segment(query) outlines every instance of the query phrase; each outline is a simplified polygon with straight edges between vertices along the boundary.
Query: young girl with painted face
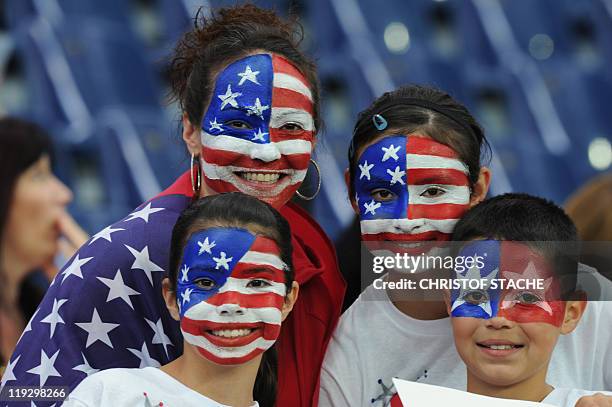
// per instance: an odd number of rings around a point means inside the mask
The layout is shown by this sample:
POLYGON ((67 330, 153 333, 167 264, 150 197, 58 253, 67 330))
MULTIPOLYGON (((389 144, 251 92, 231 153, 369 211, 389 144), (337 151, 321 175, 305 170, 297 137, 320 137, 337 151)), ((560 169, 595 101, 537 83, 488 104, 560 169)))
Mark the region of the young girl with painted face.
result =
POLYGON ((171 186, 126 217, 96 234, 69 262, 47 294, 7 366, 8 385, 66 385, 72 388, 92 372, 110 368, 165 364, 181 355, 183 342, 178 323, 169 315, 161 294, 161 281, 167 274, 171 230, 179 214, 195 198, 233 191, 240 191, 269 203, 278 210, 292 226, 293 262, 302 292, 279 337, 279 405, 308 406, 315 395, 324 352, 340 313, 345 284, 338 268, 333 246, 318 224, 304 210, 289 202, 304 179, 320 126, 318 85, 315 66, 298 48, 300 32, 297 22, 281 20, 274 12, 248 5, 216 10, 209 16, 199 15, 194 28, 185 34, 175 50, 170 67, 172 91, 182 110, 183 138, 192 157, 192 167, 171 186), (54 331, 43 320, 53 320, 54 331), (125 349, 137 349, 141 353, 135 354, 125 349))
MULTIPOLYGON (((421 245, 418 249, 450 239, 454 226, 468 209, 485 198, 490 180, 490 170, 481 165, 480 158, 487 145, 483 130, 465 107, 443 92, 429 87, 407 86, 385 94, 359 115, 349 153, 349 167, 346 178, 351 200, 360 220, 362 241, 371 247, 373 242, 401 242, 408 252, 412 245, 421 245)), ((465 389, 465 368, 454 349, 450 322, 442 294, 426 301, 407 300, 406 292, 376 288, 372 283, 343 315, 328 348, 321 375, 320 407, 367 405, 375 407, 386 407, 390 402, 399 403, 392 381, 393 377, 456 388, 465 389)), ((583 346, 608 348, 607 343, 591 334, 602 318, 602 302, 589 304, 583 323, 572 336, 562 338, 553 357, 549 374, 550 382, 563 387, 590 389, 607 389, 612 387, 612 379, 606 366, 612 365, 612 352, 606 350, 606 361, 576 354, 583 346)), ((435 278, 439 276, 436 271, 420 268, 413 274, 389 272, 383 280, 435 278)))
POLYGON ((298 296, 298 283, 294 281, 291 239, 289 224, 279 213, 266 203, 240 193, 228 193, 203 198, 186 209, 179 217, 172 234, 169 277, 163 280, 163 293, 170 315, 179 322, 184 341, 182 356, 160 368, 152 366, 139 369, 116 368, 97 373, 84 380, 70 395, 64 405, 77 407, 94 406, 213 406, 218 407, 275 406, 277 375, 275 343, 279 336, 282 322, 290 312, 298 296))

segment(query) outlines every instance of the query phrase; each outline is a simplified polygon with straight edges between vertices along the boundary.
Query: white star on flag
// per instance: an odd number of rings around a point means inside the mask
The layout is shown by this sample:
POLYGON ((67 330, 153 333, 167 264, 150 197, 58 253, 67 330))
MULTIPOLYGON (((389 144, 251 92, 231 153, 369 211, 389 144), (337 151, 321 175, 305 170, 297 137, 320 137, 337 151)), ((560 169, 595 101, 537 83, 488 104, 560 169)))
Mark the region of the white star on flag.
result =
POLYGON ((214 257, 213 258, 216 264, 215 269, 219 269, 219 267, 222 267, 229 271, 229 262, 232 261, 233 257, 226 258, 226 254, 225 252, 221 252, 219 257, 218 258, 214 257))
POLYGON ((190 268, 185 264, 181 270, 182 275, 181 278, 181 282, 187 282, 188 280, 188 273, 190 268))
POLYGON ((43 349, 41 349, 41 354, 40 365, 37 366, 27 371, 27 373, 31 373, 39 376, 39 385, 40 387, 44 386, 47 381, 49 377, 61 377, 60 373, 55 369, 54 365, 60 350, 56 350, 58 351, 49 358, 43 349))
POLYGON ((13 372, 14 369, 16 365, 21 357, 21 355, 18 355, 13 362, 9 362, 5 369, 0 381, 0 389, 2 389, 7 382, 12 380, 16 380, 16 378, 13 372))
POLYGON ((108 334, 121 324, 109 323, 103 322, 100 317, 96 308, 94 308, 91 321, 89 322, 74 323, 79 327, 87 332, 88 336, 87 335, 86 348, 87 348, 97 341, 101 341, 110 347, 114 348, 111 340, 108 334))
POLYGON ((148 247, 149 246, 145 246, 141 251, 139 251, 127 245, 125 245, 135 258, 134 262, 131 267, 132 271, 133 270, 139 269, 144 271, 152 286, 153 285, 152 272, 164 271, 161 267, 151 261, 149 256, 148 247))
MULTIPOLYGON (((514 280, 520 280, 533 281, 541 279, 533 262, 530 260, 523 273, 518 273, 507 271, 503 271, 504 276, 514 280)), ((546 292, 552 283, 554 278, 550 277, 544 281, 544 288, 541 290, 536 289, 531 292, 531 294, 535 295, 542 299, 546 299, 546 292)), ((532 304, 546 311, 549 315, 553 315, 553 311, 550 305, 547 301, 543 300, 532 304)), ((508 309, 521 301, 515 299, 509 300, 503 300, 501 307, 503 309, 508 309)))
POLYGON ((152 344, 161 344, 164 348, 167 357, 168 355, 167 346, 173 346, 169 337, 165 334, 161 320, 161 318, 155 323, 145 318, 145 320, 149 325, 154 332, 154 336, 152 340, 152 344))
POLYGON ((393 158, 396 162, 399 158, 397 152, 400 150, 401 146, 400 146, 395 147, 393 144, 388 147, 381 147, 384 152, 383 159, 382 157, 382 162, 384 162, 390 158, 393 158))
POLYGON ((362 164, 358 164, 359 168, 361 171, 359 179, 361 179, 365 176, 369 181, 371 178, 369 171, 374 167, 374 164, 368 164, 367 160, 362 164))
POLYGON ((140 363, 139 368, 143 368, 151 366, 154 367, 159 367, 162 365, 158 361, 151 357, 145 341, 143 343, 141 350, 129 348, 126 349, 129 351, 140 359, 140 363))
POLYGON ((221 107, 220 107, 222 111, 228 104, 233 107, 236 108, 238 107, 238 104, 236 100, 237 97, 242 96, 242 93, 238 92, 232 92, 230 83, 227 87, 226 93, 222 95, 218 95, 218 97, 222 102, 221 107))
POLYGON ((146 223, 148 223, 149 217, 151 214, 162 211, 165 209, 163 208, 151 208, 151 203, 149 202, 146 206, 138 211, 131 213, 125 221, 126 222, 133 220, 137 218, 143 219, 146 223))
POLYGON ((182 302, 183 306, 186 302, 190 302, 190 296, 194 289, 188 288, 187 287, 185 291, 181 293, 182 302))
POLYGON ((373 215, 375 215, 375 211, 382 205, 380 202, 376 202, 373 200, 368 203, 367 201, 364 205, 365 210, 365 214, 370 213, 373 215))
MULTIPOLYGON (((457 279, 466 281, 475 280, 479 281, 481 280, 488 280, 483 283, 484 294, 489 295, 486 292, 490 280, 494 279, 497 274, 498 270, 497 268, 491 271, 488 275, 483 277, 478 266, 474 263, 473 267, 469 269, 465 276, 463 276, 457 271, 457 279)), ((469 283, 461 286, 460 292, 457 298, 453 303, 451 308, 451 312, 455 310, 458 307, 466 302, 463 298, 467 293, 477 291, 469 288, 469 283)), ((489 316, 492 316, 492 311, 490 299, 488 298, 486 302, 478 303, 478 307, 482 308, 489 316)))
POLYGON ((56 327, 58 323, 64 324, 65 323, 62 318, 59 314, 59 310, 69 299, 60 299, 54 298, 53 303, 52 309, 51 313, 44 318, 39 322, 46 323, 50 324, 50 338, 52 338, 56 327))
POLYGON ((247 115, 254 115, 259 116, 263 121, 263 113, 264 111, 269 109, 269 105, 261 105, 260 99, 258 98, 257 97, 253 106, 246 106, 247 111, 247 115))
POLYGON ((216 246, 216 245, 215 241, 210 242, 207 236, 204 241, 205 242, 202 242, 198 241, 197 243, 200 248, 198 254, 199 255, 200 255, 205 252, 212 254, 211 249, 216 246))
POLYGON ((405 171, 401 171, 399 166, 396 166, 395 170, 393 171, 387 168, 387 172, 392 178, 389 184, 393 185, 398 182, 403 185, 405 185, 405 183, 402 178, 405 174, 405 171))
POLYGON ((256 76, 261 72, 259 71, 252 71, 249 65, 247 65, 245 71, 241 73, 236 74, 241 77, 241 78, 238 84, 240 87, 247 80, 256 84, 260 85, 258 81, 256 76))
POLYGON ((259 140, 261 141, 265 141, 265 140, 264 136, 268 134, 269 133, 264 132, 263 133, 261 129, 259 129, 253 134, 253 138, 250 140, 255 141, 259 140))
POLYGON ((89 262, 94 257, 83 258, 85 259, 80 259, 80 255, 77 253, 70 265, 66 267, 64 271, 60 274, 63 274, 62 283, 71 275, 84 279, 83 278, 81 267, 89 262))
POLYGON ((107 303, 115 299, 119 298, 123 300, 130 308, 134 309, 129 296, 134 295, 140 295, 140 293, 125 284, 121 273, 119 269, 118 269, 113 279, 101 277, 96 278, 109 288, 109 292, 106 301, 107 303))
POLYGON ((72 368, 72 370, 80 371, 84 373, 88 376, 99 371, 99 369, 96 369, 92 367, 86 358, 83 352, 81 352, 83 363, 72 368))
POLYGON ((209 121, 210 126, 209 131, 216 130, 222 131, 223 129, 222 125, 219 123, 217 121, 216 116, 213 121, 209 121))
POLYGON ((112 224, 94 235, 88 244, 89 245, 93 244, 96 241, 100 239, 104 239, 108 241, 108 242, 112 242, 111 234, 119 231, 123 231, 126 229, 120 228, 112 228, 112 224))

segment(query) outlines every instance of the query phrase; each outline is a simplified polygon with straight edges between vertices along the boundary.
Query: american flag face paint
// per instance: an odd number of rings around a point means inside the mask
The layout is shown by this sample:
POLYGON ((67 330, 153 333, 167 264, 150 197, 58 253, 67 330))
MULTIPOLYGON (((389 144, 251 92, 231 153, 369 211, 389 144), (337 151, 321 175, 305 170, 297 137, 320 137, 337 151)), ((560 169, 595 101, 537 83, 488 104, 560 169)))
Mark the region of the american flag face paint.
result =
POLYGON ((463 256, 481 256, 484 260, 484 267, 479 268, 476 264, 464 273, 456 273, 457 280, 476 280, 480 279, 488 281, 499 279, 498 283, 489 285, 487 289, 475 289, 463 288, 451 291, 451 317, 470 317, 487 319, 499 316, 518 323, 539 322, 547 323, 558 327, 562 324, 565 310, 564 302, 560 300, 560 290, 559 283, 547 261, 524 244, 518 242, 485 240, 472 242, 465 246, 458 255, 463 256), (542 288, 519 289, 508 287, 510 280, 516 285, 520 281, 531 281, 540 280, 542 288))
POLYGON ((281 206, 291 198, 305 177, 314 141, 313 101, 308 82, 298 69, 285 59, 275 54, 258 54, 245 57, 231 64, 218 74, 211 101, 202 123, 202 164, 205 182, 215 193, 239 191, 259 198, 277 207, 281 206))
POLYGON ((185 340, 196 348, 202 356, 218 364, 232 365, 245 363, 271 347, 279 336, 282 317, 282 309, 286 293, 284 265, 280 257, 280 250, 274 241, 268 238, 255 235, 245 229, 231 228, 212 228, 192 234, 185 248, 177 285, 177 301, 179 305, 181 330, 185 340))
POLYGON ((356 199, 359 209, 362 241, 436 241, 448 240, 455 224, 469 207, 470 191, 467 167, 450 147, 419 135, 393 135, 384 138, 366 148, 359 158, 354 183, 356 199))

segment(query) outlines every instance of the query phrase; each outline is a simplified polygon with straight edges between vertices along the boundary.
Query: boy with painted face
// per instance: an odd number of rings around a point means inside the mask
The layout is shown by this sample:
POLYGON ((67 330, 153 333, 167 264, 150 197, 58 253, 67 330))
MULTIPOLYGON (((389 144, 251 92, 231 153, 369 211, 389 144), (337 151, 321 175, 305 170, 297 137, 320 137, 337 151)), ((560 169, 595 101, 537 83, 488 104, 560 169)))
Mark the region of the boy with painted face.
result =
MULTIPOLYGON (((481 267, 475 266, 466 271, 456 272, 456 279, 463 283, 461 288, 450 291, 448 307, 452 323, 455 345, 460 356, 467 366, 467 391, 488 396, 540 402, 566 407, 575 406, 580 398, 595 392, 566 388, 555 388, 546 382, 550 360, 560 335, 567 335, 576 329, 587 305, 576 292, 577 264, 568 255, 572 248, 566 243, 554 240, 564 235, 569 242, 577 242, 575 227, 565 213, 553 204, 542 199, 525 195, 505 195, 483 202, 472 209, 458 224, 454 236, 458 240, 472 240, 461 249, 459 256, 480 256, 485 259, 481 267), (544 225, 534 218, 544 213, 546 230, 540 237, 548 238, 546 242, 528 242, 479 239, 532 239, 534 229, 544 225), (479 288, 466 288, 468 281, 477 282, 482 282, 479 288), (500 280, 506 282, 505 288, 498 284, 500 280)), ((612 394, 589 397, 592 405, 612 406, 612 394)))
MULTIPOLYGON (((183 355, 163 367, 142 365, 140 369, 109 369, 88 377, 72 392, 64 406, 167 406, 274 406, 276 397, 276 352, 273 346, 279 335, 282 322, 291 310, 297 298, 298 284, 293 279, 289 225, 279 213, 266 203, 240 193, 226 193, 200 199, 182 213, 173 230, 170 258, 171 271, 163 284, 163 293, 170 314, 179 321, 184 339, 183 355)), ((147 349, 129 351, 141 353, 145 361, 147 349)))
MULTIPOLYGON (((491 171, 480 164, 482 149, 488 147, 483 131, 468 110, 445 93, 432 88, 413 85, 401 88, 383 95, 359 116, 349 151, 349 168, 345 176, 353 206, 360 219, 362 240, 370 251, 384 242, 393 242, 395 250, 417 255, 423 251, 432 256, 443 242, 450 240, 456 224, 469 209, 485 198, 488 190, 491 171)), ((465 368, 454 348, 450 322, 442 293, 427 300, 409 300, 401 290, 379 289, 372 283, 342 316, 326 354, 321 375, 320 406, 327 407, 364 405, 387 407, 393 398, 399 402, 392 381, 394 377, 464 390, 466 386, 465 368)), ((585 358, 576 351, 584 346, 608 348, 608 343, 599 337, 594 338, 590 330, 595 325, 612 324, 612 315, 598 302, 588 307, 584 318, 589 321, 574 335, 561 339, 549 372, 551 383, 564 387, 594 389, 612 389, 612 381, 607 366, 612 364, 612 352, 604 352, 605 358, 585 358)), ((385 277, 388 282, 395 279, 432 280, 440 277, 439 271, 420 268, 417 274, 390 272, 385 277)))

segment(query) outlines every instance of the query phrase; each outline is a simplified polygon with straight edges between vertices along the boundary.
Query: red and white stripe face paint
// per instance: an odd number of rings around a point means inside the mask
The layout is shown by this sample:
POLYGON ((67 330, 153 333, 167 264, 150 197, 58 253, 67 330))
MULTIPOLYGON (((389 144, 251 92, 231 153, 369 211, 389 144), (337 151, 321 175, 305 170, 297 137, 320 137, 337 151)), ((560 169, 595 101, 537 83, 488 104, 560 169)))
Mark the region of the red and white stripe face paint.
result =
POLYGON ((443 241, 448 240, 456 223, 469 208, 470 196, 470 187, 467 167, 452 148, 421 135, 390 135, 367 147, 359 157, 354 184, 360 213, 362 240, 367 241, 443 241))
POLYGON ((178 278, 177 290, 181 321, 181 329, 185 341, 194 346, 201 355, 217 364, 229 365, 242 364, 259 355, 272 346, 279 336, 282 317, 282 310, 286 293, 284 264, 280 257, 280 250, 275 242, 268 238, 254 235, 245 229, 231 228, 212 228, 192 234, 185 248, 182 265, 178 278))
POLYGON ((246 57, 231 64, 218 74, 211 101, 202 123, 202 164, 205 184, 215 192, 239 191, 256 197, 278 207, 287 202, 299 187, 306 175, 315 135, 312 95, 306 79, 289 61, 275 54, 258 54, 246 57))

